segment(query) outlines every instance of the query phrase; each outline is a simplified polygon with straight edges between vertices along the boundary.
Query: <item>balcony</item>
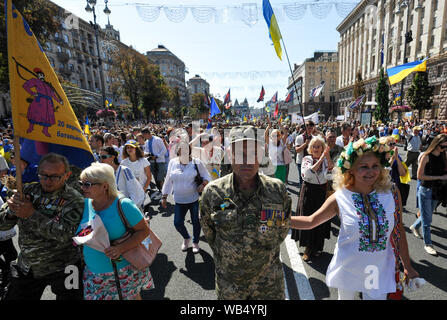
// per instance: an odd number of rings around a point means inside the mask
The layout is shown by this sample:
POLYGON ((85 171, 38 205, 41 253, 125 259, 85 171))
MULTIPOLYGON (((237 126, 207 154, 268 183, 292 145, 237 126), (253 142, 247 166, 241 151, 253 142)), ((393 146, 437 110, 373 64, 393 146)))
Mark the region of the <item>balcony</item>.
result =
POLYGON ((72 70, 66 67, 61 67, 58 69, 59 73, 60 73, 65 76, 69 77, 72 73, 72 70))
POLYGON ((84 61, 84 59, 82 55, 78 55, 77 58, 77 62, 79 63, 83 63, 84 61))
POLYGON ((69 58, 69 57, 68 53, 64 52, 57 52, 57 57, 59 61, 64 62, 62 63, 68 62, 69 58))

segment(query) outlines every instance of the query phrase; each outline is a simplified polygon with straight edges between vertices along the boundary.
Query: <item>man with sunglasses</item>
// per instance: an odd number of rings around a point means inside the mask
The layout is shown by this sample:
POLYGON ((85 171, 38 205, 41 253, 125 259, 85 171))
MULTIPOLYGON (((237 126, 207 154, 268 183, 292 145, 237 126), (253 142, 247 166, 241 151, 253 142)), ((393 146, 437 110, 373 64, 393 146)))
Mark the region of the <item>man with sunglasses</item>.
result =
POLYGON ((71 174, 68 160, 61 155, 50 153, 42 157, 38 169, 39 183, 24 184, 22 197, 17 193, 6 202, 0 210, 0 230, 8 230, 17 224, 19 228, 19 240, 20 253, 17 263, 11 263, 10 287, 5 300, 39 300, 46 286, 49 285, 57 300, 69 300, 82 299, 82 281, 79 277, 81 273, 81 258, 79 250, 72 243, 72 239, 81 220, 84 206, 84 200, 81 194, 65 183, 71 174), (64 272, 67 270, 78 270, 72 276, 71 287, 66 285, 66 279, 71 275, 64 272))

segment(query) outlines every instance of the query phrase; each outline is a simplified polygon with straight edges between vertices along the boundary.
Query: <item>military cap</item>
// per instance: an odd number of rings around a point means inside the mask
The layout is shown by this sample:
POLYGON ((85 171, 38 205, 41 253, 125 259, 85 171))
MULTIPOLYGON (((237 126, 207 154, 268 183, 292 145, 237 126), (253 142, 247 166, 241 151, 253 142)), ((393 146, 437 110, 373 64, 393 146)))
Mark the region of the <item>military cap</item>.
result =
POLYGON ((244 125, 242 126, 237 126, 232 128, 229 135, 229 139, 231 144, 235 142, 244 141, 252 141, 263 142, 263 140, 258 137, 257 136, 257 132, 258 133, 255 127, 250 125, 244 125))

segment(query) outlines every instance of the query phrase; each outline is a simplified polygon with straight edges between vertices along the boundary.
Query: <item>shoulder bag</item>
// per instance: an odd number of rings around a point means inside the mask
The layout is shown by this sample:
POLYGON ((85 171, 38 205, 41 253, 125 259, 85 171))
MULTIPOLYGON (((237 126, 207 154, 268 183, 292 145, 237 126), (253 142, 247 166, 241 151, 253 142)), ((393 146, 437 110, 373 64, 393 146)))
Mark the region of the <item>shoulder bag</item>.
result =
MULTIPOLYGON (((158 237, 149 227, 149 236, 141 243, 137 246, 123 253, 122 257, 129 262, 135 269, 140 270, 144 269, 148 267, 153 263, 162 244, 161 240, 158 237)), ((122 198, 120 198, 118 202, 118 211, 121 219, 126 229, 126 233, 120 238, 112 242, 112 245, 117 245, 122 243, 129 239, 135 232, 135 231, 130 225, 124 214, 121 204, 122 198)))
POLYGON ((195 182, 198 188, 201 184, 202 184, 204 180, 203 179, 199 172, 198 167, 195 161, 194 163, 194 160, 192 160, 194 164, 196 172, 197 172, 197 174, 195 178, 195 182))

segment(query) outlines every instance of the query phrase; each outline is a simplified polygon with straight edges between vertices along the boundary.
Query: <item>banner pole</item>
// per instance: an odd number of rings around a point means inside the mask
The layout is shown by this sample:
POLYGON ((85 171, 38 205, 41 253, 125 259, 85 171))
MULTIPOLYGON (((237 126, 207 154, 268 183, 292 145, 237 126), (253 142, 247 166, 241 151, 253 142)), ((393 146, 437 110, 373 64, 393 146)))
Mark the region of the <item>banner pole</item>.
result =
POLYGON ((281 35, 281 39, 284 47, 284 50, 286 54, 287 62, 288 60, 289 69, 291 73, 292 80, 296 95, 297 95, 297 99, 300 97, 301 97, 301 99, 299 99, 300 113, 303 121, 303 125, 305 125, 305 123, 303 111, 302 99, 302 96, 303 95, 299 96, 294 77, 291 65, 288 54, 285 44, 284 40, 281 35))
POLYGON ((15 135, 14 136, 13 140, 14 150, 14 160, 16 168, 16 180, 17 194, 18 192, 20 198, 22 198, 23 194, 22 181, 21 160, 20 153, 20 146, 19 137, 15 135))

